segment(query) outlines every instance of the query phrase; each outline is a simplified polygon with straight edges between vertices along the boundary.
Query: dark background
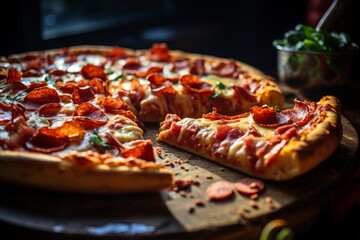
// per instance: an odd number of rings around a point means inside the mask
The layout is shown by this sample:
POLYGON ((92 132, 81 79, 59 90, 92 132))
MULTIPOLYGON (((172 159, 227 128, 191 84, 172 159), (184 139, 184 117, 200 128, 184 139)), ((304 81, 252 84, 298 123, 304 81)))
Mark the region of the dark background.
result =
MULTIPOLYGON (((317 20, 330 4, 331 0, 274 1, 258 0, 244 1, 222 0, 215 1, 195 0, 139 0, 119 1, 105 0, 99 1, 87 0, 12 0, 2 3, 2 12, 0 16, 1 35, 0 40, 0 56, 32 50, 38 50, 84 44, 116 45, 135 49, 148 48, 155 42, 165 42, 173 49, 237 59, 257 67, 266 73, 275 76, 276 72, 276 51, 272 45, 272 41, 283 37, 284 33, 299 23, 316 24, 317 20), (54 30, 62 29, 68 30, 72 28, 72 32, 54 34, 54 30), (81 23, 98 21, 97 25, 87 26, 81 23), (101 21, 106 19, 111 21, 101 21)), ((338 22, 336 30, 347 31, 356 42, 359 38, 358 9, 353 0, 346 0, 351 6, 338 22)))

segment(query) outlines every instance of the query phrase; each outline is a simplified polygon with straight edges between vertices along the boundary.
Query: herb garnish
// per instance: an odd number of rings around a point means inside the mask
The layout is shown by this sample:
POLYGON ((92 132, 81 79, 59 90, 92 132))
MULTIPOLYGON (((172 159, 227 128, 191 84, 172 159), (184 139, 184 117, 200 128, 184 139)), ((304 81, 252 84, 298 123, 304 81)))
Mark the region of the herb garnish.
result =
POLYGON ((216 82, 215 87, 215 88, 219 90, 220 91, 217 91, 208 98, 211 100, 213 100, 223 94, 223 90, 229 89, 230 88, 221 82, 216 82))
POLYGON ((117 81, 121 78, 125 77, 126 76, 122 73, 121 73, 113 79, 109 81, 113 82, 117 81))
POLYGON ((95 147, 100 148, 107 149, 107 150, 111 149, 111 146, 102 139, 99 135, 99 133, 97 129, 94 129, 92 133, 91 132, 90 140, 90 144, 95 147))

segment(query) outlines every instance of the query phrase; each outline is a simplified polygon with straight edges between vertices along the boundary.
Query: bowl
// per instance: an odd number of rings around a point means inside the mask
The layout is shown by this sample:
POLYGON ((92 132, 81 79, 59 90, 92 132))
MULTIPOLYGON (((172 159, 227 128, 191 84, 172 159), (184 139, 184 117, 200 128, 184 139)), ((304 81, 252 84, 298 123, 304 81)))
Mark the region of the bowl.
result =
POLYGON ((285 50, 277 47, 277 67, 278 77, 280 81, 291 87, 306 91, 309 90, 315 90, 340 87, 344 85, 348 80, 351 72, 353 61, 353 51, 324 52, 306 51, 301 51, 285 50))

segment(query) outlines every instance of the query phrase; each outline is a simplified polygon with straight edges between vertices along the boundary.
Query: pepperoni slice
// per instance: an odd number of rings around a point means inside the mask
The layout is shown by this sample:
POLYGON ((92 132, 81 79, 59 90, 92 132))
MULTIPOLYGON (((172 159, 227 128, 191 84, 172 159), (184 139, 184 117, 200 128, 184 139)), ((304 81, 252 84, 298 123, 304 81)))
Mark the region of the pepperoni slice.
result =
POLYGON ((209 199, 215 201, 221 201, 226 200, 230 198, 234 195, 234 191, 233 190, 234 186, 232 183, 225 181, 218 181, 211 184, 210 184, 206 190, 206 194, 209 199))
POLYGON ((258 179, 252 178, 243 178, 234 185, 236 190, 241 194, 250 195, 258 193, 264 190, 265 186, 264 182, 258 179))

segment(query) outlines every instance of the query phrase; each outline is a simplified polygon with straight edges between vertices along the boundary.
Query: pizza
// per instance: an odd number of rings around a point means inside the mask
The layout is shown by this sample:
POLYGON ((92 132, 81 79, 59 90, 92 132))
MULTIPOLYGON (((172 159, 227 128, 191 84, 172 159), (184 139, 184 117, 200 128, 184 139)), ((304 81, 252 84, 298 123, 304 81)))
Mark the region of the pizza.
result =
POLYGON ((158 140, 201 156, 205 158, 261 179, 279 180, 287 180, 302 175, 315 167, 330 156, 335 150, 341 141, 342 133, 340 107, 338 99, 333 96, 325 96, 317 102, 301 101, 295 98, 293 107, 282 110, 266 105, 254 105, 248 112, 230 116, 221 114, 214 108, 212 112, 204 114, 201 118, 181 118, 175 114, 168 114, 161 124, 158 140))
MULTIPOLYGON (((251 66, 239 61, 170 50, 166 44, 160 43, 144 50, 134 50, 113 46, 78 46, 18 54, 0 58, 0 180, 17 184, 58 191, 88 193, 122 193, 156 191, 173 187, 174 173, 160 162, 154 152, 153 141, 143 138, 147 123, 162 123, 161 132, 158 139, 183 148, 184 143, 180 144, 165 137, 166 126, 175 126, 173 119, 188 118, 199 119, 204 116, 232 116, 237 119, 255 106, 266 106, 281 109, 284 103, 284 96, 274 79, 251 66)), ((262 178, 269 175, 256 174, 262 178)), ((195 150, 189 147, 185 150, 195 150)))

